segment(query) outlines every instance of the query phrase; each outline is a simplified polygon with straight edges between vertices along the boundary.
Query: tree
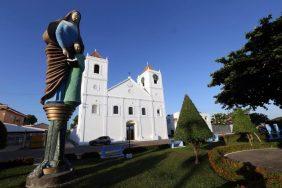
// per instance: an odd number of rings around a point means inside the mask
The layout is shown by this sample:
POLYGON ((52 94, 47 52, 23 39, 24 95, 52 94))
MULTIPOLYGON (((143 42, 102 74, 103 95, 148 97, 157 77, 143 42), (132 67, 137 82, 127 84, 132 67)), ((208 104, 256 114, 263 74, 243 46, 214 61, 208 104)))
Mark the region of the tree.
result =
POLYGON ((250 115, 251 121, 253 124, 257 126, 263 123, 265 123, 269 121, 268 117, 267 116, 267 115, 260 113, 251 113, 250 115))
POLYGON ((212 134, 205 121, 204 121, 191 100, 188 96, 189 95, 185 95, 180 114, 176 129, 175 138, 183 141, 186 143, 191 143, 192 146, 194 150, 195 156, 195 164, 199 164, 198 154, 199 156, 199 148, 201 143, 207 141, 205 140, 209 138, 213 135, 212 134))
MULTIPOLYGON (((212 125, 216 125, 225 126, 230 125, 232 124, 232 120, 230 112, 229 114, 221 113, 217 113, 213 115, 211 121, 212 125)), ((224 130, 221 134, 226 144, 227 142, 228 144, 228 138, 227 140, 224 130)))
POLYGON ((212 116, 211 123, 214 125, 228 125, 232 124, 231 114, 219 113, 214 114, 212 116))
POLYGON ((78 123, 78 115, 76 115, 73 120, 73 121, 70 125, 70 129, 72 129, 76 127, 78 123))
POLYGON ((215 60, 219 63, 223 65, 220 69, 211 74, 212 80, 208 87, 221 86, 221 90, 219 94, 215 96, 216 102, 222 104, 224 108, 230 109, 236 107, 250 107, 255 109, 259 106, 266 108, 265 105, 272 102, 276 105, 282 108, 282 28, 282 16, 273 21, 271 15, 260 20, 260 25, 246 35, 247 42, 241 49, 231 52, 228 56, 215 60))
POLYGON ((6 147, 7 141, 7 130, 4 124, 0 121, 0 149, 2 149, 6 147))
POLYGON ((255 133, 256 129, 254 125, 252 123, 250 117, 244 110, 240 109, 236 109, 232 114, 233 127, 233 131, 238 134, 241 134, 242 137, 242 134, 247 134, 247 137, 249 141, 250 145, 252 145, 252 139, 253 141, 252 133, 255 133))
POLYGON ((24 120, 24 124, 28 125, 32 125, 36 123, 37 121, 37 120, 36 116, 30 114, 26 115, 26 116, 24 120))

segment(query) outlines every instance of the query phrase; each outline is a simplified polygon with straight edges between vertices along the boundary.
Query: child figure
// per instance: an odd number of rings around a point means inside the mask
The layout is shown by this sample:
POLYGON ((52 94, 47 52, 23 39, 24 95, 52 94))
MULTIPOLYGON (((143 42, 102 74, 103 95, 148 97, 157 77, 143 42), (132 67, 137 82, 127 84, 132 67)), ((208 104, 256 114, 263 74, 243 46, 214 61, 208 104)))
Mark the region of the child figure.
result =
POLYGON ((81 55, 81 48, 79 44, 78 43, 74 43, 74 48, 75 54, 74 59, 67 59, 68 63, 71 64, 77 64, 77 66, 73 66, 70 71, 70 75, 66 85, 66 90, 64 99, 64 103, 67 104, 73 105, 74 107, 78 106, 81 102, 80 94, 81 92, 81 88, 82 74, 84 70, 84 63, 85 57, 82 53, 81 55))

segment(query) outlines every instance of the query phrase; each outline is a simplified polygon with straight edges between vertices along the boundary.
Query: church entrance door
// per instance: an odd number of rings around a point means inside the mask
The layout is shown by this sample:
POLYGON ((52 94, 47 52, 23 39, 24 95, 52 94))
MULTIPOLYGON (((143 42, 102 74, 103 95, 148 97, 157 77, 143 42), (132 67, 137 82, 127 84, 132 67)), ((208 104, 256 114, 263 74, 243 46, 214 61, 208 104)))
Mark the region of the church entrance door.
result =
POLYGON ((134 140, 135 139, 134 136, 134 127, 135 123, 132 121, 128 121, 126 125, 126 139, 129 140, 134 140))

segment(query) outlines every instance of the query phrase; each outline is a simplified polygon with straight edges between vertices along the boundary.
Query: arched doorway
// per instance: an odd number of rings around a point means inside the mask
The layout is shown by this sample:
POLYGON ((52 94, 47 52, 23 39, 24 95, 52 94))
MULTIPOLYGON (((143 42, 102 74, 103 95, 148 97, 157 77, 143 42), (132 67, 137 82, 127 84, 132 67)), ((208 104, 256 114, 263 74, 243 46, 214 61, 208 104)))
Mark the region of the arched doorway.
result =
POLYGON ((126 140, 133 140, 135 139, 135 135, 134 128, 135 122, 133 121, 128 121, 126 124, 126 140))

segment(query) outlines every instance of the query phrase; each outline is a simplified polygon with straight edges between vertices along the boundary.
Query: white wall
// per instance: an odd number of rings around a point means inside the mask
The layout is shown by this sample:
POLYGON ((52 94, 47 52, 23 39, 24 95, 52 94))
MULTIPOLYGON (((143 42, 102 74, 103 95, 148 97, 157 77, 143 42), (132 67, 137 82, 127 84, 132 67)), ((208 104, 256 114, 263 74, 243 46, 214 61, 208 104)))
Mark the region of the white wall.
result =
MULTIPOLYGON (((167 126, 171 129, 169 130, 174 130, 175 132, 177 125, 177 123, 179 118, 180 112, 176 112, 173 114, 168 115, 167 119, 170 119, 170 124, 167 126)), ((213 132, 211 122, 211 116, 207 113, 200 113, 200 114, 203 119, 207 124, 209 128, 211 131, 212 132, 213 132)))
POLYGON ((104 59, 87 56, 85 70, 83 74, 81 94, 82 94, 82 103, 79 108, 79 119, 77 129, 72 132, 73 140, 81 144, 88 144, 88 142, 101 136, 109 136, 115 141, 126 140, 126 123, 129 121, 134 122, 134 126, 135 140, 146 140, 167 139, 167 130, 165 106, 163 94, 161 73, 158 71, 149 70, 144 73, 148 78, 147 82, 153 86, 148 85, 148 87, 155 97, 153 97, 144 89, 142 85, 138 84, 133 80, 130 77, 122 82, 107 90, 108 74, 108 61, 104 59), (152 74, 158 74, 159 78, 158 85, 152 85, 153 80, 148 77, 152 77, 152 74), (94 74, 94 65, 96 64, 100 65, 100 74, 94 74), (97 105, 97 114, 92 113, 92 105, 97 105), (113 106, 118 106, 118 114, 113 114, 113 106), (128 109, 129 107, 133 107, 133 114, 129 116, 128 109), (146 115, 142 115, 141 109, 146 108, 146 115), (157 109, 160 109, 160 115, 157 114, 157 109))

